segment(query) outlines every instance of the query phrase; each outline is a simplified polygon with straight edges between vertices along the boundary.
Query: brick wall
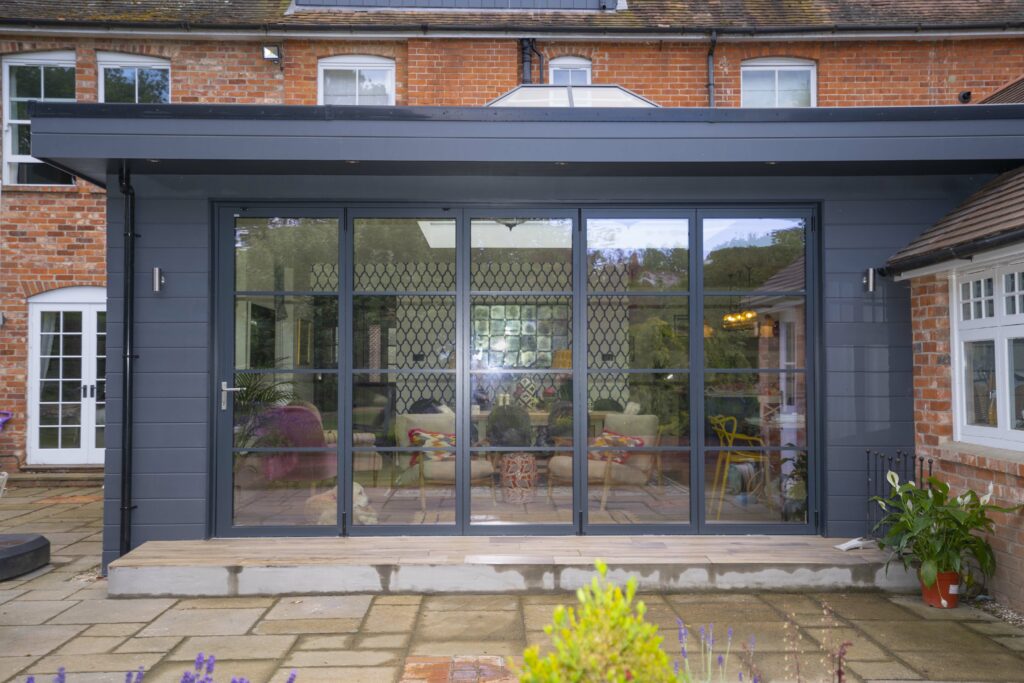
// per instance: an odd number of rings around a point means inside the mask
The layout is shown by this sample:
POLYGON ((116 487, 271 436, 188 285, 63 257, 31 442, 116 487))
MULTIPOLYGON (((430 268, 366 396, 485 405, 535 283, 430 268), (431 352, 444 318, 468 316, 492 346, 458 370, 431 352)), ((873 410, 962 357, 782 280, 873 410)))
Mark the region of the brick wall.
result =
MULTIPOLYGON (((949 279, 941 274, 912 279, 911 284, 911 308, 914 362, 914 400, 917 454, 935 461, 936 476, 946 481, 955 493, 970 488, 983 494, 992 484, 994 503, 1005 507, 1024 503, 1024 458, 1019 454, 953 442, 952 386, 949 295, 949 279)), ((988 586, 996 599, 1024 610, 1024 514, 992 513, 997 527, 989 539, 995 551, 998 571, 988 586)))
MULTIPOLYGON (((98 95, 97 50, 153 55, 171 62, 171 93, 174 102, 297 104, 311 105, 317 102, 317 59, 342 54, 366 54, 393 58, 396 65, 396 100, 399 105, 480 106, 520 83, 520 56, 517 39, 422 39, 383 41, 328 40, 296 40, 283 42, 284 68, 262 59, 259 41, 133 40, 95 38, 37 39, 0 36, 0 55, 45 50, 75 50, 77 61, 77 94, 79 101, 95 101, 98 95)), ((0 309, 8 319, 0 334, 0 407, 16 414, 0 437, 0 468, 13 470, 24 460, 27 296, 62 286, 103 284, 103 193, 84 183, 69 189, 3 188, 0 205, 0 309)), ((972 41, 776 43, 719 43, 716 56, 717 95, 720 106, 738 106, 740 88, 739 70, 742 60, 761 56, 789 56, 817 60, 819 106, 953 104, 960 90, 974 90, 977 100, 1024 71, 1024 41, 985 39, 972 41)), ((664 106, 703 106, 707 104, 706 43, 538 41, 547 60, 564 54, 591 58, 595 83, 618 83, 664 106)), ((936 395, 930 408, 939 418, 943 400, 936 395)), ((927 418, 928 429, 941 429, 943 423, 927 418)), ((535 64, 534 82, 540 81, 539 65, 535 64)), ((923 434, 929 439, 939 439, 942 434, 923 434)))

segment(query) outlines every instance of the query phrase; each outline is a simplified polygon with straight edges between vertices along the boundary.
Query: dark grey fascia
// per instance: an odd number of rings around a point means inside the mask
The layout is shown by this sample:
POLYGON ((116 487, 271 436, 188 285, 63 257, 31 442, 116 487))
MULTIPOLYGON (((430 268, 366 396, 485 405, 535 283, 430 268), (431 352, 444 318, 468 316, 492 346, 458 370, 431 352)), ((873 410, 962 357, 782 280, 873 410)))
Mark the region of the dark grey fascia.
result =
POLYGON ((417 107, 295 107, 180 105, 114 105, 36 103, 32 108, 32 155, 88 178, 101 180, 117 161, 126 160, 139 172, 207 173, 288 172, 339 173, 356 164, 393 166, 396 172, 414 167, 500 167, 502 172, 519 165, 525 172, 578 165, 615 173, 641 166, 688 169, 764 167, 815 172, 815 168, 848 165, 859 172, 915 172, 996 171, 1024 162, 1024 105, 781 110, 703 109, 519 109, 417 107))

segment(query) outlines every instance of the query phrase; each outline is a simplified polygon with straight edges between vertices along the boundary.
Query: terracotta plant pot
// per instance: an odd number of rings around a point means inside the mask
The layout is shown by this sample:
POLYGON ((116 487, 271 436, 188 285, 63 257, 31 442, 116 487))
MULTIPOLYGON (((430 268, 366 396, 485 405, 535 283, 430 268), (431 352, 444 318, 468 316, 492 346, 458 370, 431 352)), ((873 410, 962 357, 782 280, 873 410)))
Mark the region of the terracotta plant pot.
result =
POLYGON ((960 576, 955 570, 937 573, 936 582, 930 587, 925 586, 922 580, 921 584, 923 601, 931 607, 952 609, 958 606, 960 576))

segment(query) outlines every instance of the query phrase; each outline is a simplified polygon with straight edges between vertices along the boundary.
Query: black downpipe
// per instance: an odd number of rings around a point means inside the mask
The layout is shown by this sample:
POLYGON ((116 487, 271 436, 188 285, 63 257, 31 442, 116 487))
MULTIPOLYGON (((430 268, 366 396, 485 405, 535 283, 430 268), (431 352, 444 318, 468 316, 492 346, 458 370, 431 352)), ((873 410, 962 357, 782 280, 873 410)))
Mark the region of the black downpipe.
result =
POLYGON ((532 84, 532 64, 530 39, 521 39, 520 43, 522 67, 521 84, 532 84))
POLYGON ((126 162, 122 162, 119 178, 120 189, 124 199, 123 314, 122 350, 124 363, 122 370, 121 479, 120 535, 120 556, 126 555, 131 549, 132 492, 133 402, 134 319, 135 277, 135 196, 126 162))
POLYGON ((544 84, 546 75, 545 66, 545 60, 544 56, 537 48, 535 39, 530 39, 528 42, 532 53, 537 56, 538 61, 539 83, 544 84))
POLYGON ((715 62, 715 53, 718 36, 717 31, 712 31, 710 38, 709 49, 707 55, 707 69, 708 79, 707 83, 708 97, 708 103, 710 108, 716 108, 716 101, 715 62))

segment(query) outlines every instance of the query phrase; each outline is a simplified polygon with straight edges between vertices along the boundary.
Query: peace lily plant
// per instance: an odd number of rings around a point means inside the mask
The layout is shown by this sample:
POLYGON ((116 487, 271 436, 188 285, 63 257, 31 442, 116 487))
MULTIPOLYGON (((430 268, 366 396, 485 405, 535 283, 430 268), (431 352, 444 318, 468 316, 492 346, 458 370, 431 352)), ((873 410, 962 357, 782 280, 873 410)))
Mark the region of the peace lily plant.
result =
POLYGON ((928 478, 926 487, 918 487, 912 480, 901 484, 895 471, 886 475, 892 490, 887 498, 873 497, 886 514, 875 528, 885 531, 878 544, 892 550, 889 563, 899 558, 907 569, 917 568, 925 602, 938 607, 955 607, 961 580, 970 587, 973 578, 966 565, 971 559, 985 577, 990 577, 996 569, 996 559, 990 543, 978 533, 992 533, 995 523, 987 514, 993 511, 1010 513, 1021 507, 1004 508, 990 503, 994 489, 991 483, 983 496, 970 489, 955 497, 950 496, 949 485, 933 477, 928 478))

